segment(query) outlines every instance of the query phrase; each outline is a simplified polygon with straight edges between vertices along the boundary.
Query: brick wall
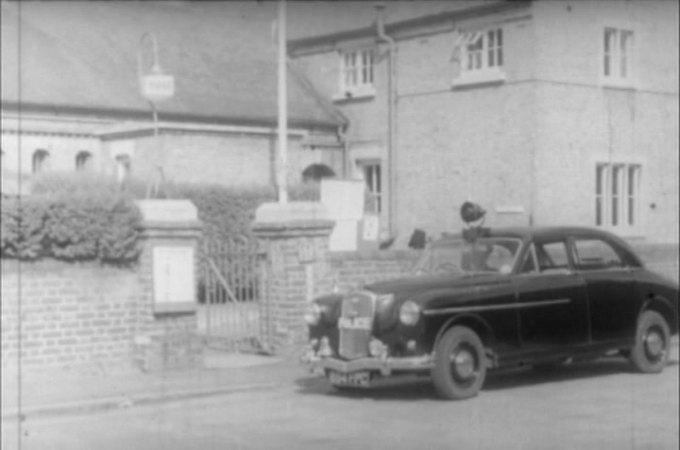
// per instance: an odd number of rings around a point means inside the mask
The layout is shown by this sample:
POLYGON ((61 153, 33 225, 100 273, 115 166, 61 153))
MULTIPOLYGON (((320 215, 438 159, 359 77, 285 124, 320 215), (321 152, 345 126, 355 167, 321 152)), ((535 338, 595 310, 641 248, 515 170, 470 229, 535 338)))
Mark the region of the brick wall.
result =
MULTIPOLYGON (((643 237, 651 242, 678 242, 678 223, 678 64, 665 55, 678 53, 678 3, 667 2, 532 2, 528 10, 462 19, 454 25, 467 30, 502 24, 505 82, 451 88, 458 67, 452 60, 454 33, 450 27, 419 29, 397 36, 398 110, 396 122, 396 207, 394 228, 399 246, 404 247, 413 228, 421 228, 432 234, 459 229, 458 207, 467 199, 479 202, 488 210, 487 223, 493 226, 534 224, 541 225, 563 224, 594 225, 595 159, 642 162, 641 227, 622 233, 628 237, 643 237), (636 89, 604 89, 599 79, 603 30, 607 22, 617 26, 628 23, 634 28, 636 89)), ((336 104, 349 118, 350 157, 354 145, 374 141, 386 148, 386 57, 377 62, 374 98, 336 104)), ((337 90, 339 71, 338 55, 335 48, 299 57, 297 61, 330 99, 337 90)))
POLYGON ((678 244, 671 245, 667 244, 657 244, 641 243, 631 242, 632 246, 643 261, 647 268, 678 282, 680 278, 679 253, 679 248, 678 244))
MULTIPOLYGON (((181 228, 171 229, 155 229, 147 226, 143 239, 143 248, 137 268, 138 284, 138 296, 134 319, 136 324, 131 344, 131 359, 134 366, 145 371, 154 371, 168 368, 189 367, 197 363, 202 356, 202 342, 197 333, 197 320, 195 312, 181 312, 159 313, 154 312, 153 281, 153 246, 193 245, 196 256, 195 231, 182 232, 181 228)), ((199 266, 194 263, 195 280, 199 266)))
MULTIPOLYGON (((131 267, 122 268, 92 263, 73 263, 51 260, 19 263, 13 260, 2 260, 1 304, 2 308, 2 367, 11 367, 21 363, 21 368, 34 369, 62 368, 139 369, 150 371, 192 366, 202 358, 202 342, 196 333, 197 321, 194 310, 179 310, 171 312, 162 312, 155 309, 153 289, 153 246, 195 246, 199 230, 199 222, 145 222, 142 235, 142 251, 139 261, 131 267)), ((186 263, 196 268, 195 260, 186 263)))
MULTIPOLYGON (((196 132, 162 131, 158 140, 148 135, 133 138, 126 146, 133 149, 132 162, 132 176, 143 179, 157 176, 157 167, 161 166, 167 180, 186 182, 200 182, 213 183, 231 186, 269 186, 275 181, 274 166, 277 139, 276 134, 223 132, 218 133, 196 132)), ((302 181, 302 171, 308 166, 315 163, 323 163, 328 165, 338 174, 342 173, 342 148, 325 147, 314 149, 305 145, 301 135, 294 135, 288 141, 288 180, 292 185, 302 181)), ((105 153, 115 153, 120 143, 114 141, 104 142, 105 153)), ((107 171, 110 175, 116 174, 113 156, 109 156, 107 171)))
POLYGON ((132 270, 98 266, 94 264, 71 264, 55 262, 21 263, 20 268, 16 262, 2 260, 2 367, 16 364, 18 357, 18 325, 22 328, 21 359, 22 367, 56 367, 91 366, 104 367, 129 366, 132 338, 135 332, 135 315, 140 293, 140 288, 136 273, 132 270), (21 321, 18 316, 20 304, 21 321))
POLYGON ((534 6, 535 51, 536 141, 536 223, 544 224, 571 223, 585 225, 595 225, 594 191, 596 162, 633 163, 641 165, 640 225, 635 229, 612 229, 618 234, 628 237, 645 237, 648 242, 678 242, 678 181, 677 154, 679 145, 678 120, 678 65, 664 55, 678 53, 678 4, 669 2, 654 2, 650 4, 635 2, 585 2, 581 3, 537 2, 534 6), (611 89, 601 83, 602 43, 605 26, 629 29, 634 32, 635 48, 632 89, 611 89))
MULTIPOLYGON (((181 182, 205 182, 233 186, 270 185, 274 183, 274 161, 277 137, 275 130, 247 132, 248 127, 243 127, 244 131, 194 131, 162 130, 158 141, 148 132, 102 138, 96 133, 114 125, 113 121, 90 120, 80 117, 59 118, 55 116, 46 115, 41 117, 22 119, 20 133, 17 120, 3 120, 1 136, 3 183, 7 185, 6 175, 22 174, 24 181, 31 178, 33 153, 39 149, 48 150, 50 157, 45 167, 46 172, 70 173, 76 171, 76 157, 81 150, 92 154, 86 170, 116 177, 116 153, 130 153, 132 176, 142 179, 156 179, 158 166, 162 166, 166 179, 181 182)), ((335 132, 316 132, 327 139, 317 139, 328 143, 313 148, 303 137, 303 132, 291 132, 288 144, 289 184, 301 183, 303 170, 312 164, 327 164, 338 176, 343 174, 343 148, 333 145, 335 132)), ((7 186, 8 191, 13 192, 13 186, 7 186)))
POLYGON ((328 250, 328 242, 333 223, 325 220, 311 220, 307 221, 258 222, 253 225, 253 231, 260 241, 265 256, 261 265, 262 275, 266 282, 266 294, 260 310, 261 328, 261 341, 265 350, 274 352, 285 351, 296 347, 306 342, 307 328, 304 319, 304 313, 308 303, 315 297, 330 292, 331 287, 329 275, 328 250))
POLYGON ((386 251, 350 252, 334 252, 329 254, 331 276, 332 282, 340 292, 344 292, 360 288, 364 285, 378 281, 396 278, 409 274, 412 268, 421 252, 408 250, 390 250, 386 251))

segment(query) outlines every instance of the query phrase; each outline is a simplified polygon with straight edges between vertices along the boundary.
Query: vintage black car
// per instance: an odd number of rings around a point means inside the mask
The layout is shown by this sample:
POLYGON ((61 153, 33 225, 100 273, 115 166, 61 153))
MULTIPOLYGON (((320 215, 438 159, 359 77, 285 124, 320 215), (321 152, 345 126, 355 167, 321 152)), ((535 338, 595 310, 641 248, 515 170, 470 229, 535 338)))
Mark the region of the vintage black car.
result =
POLYGON ((369 386, 373 378, 409 373, 429 374, 439 396, 448 399, 461 399, 475 396, 483 385, 487 370, 519 365, 556 366, 567 361, 589 359, 614 353, 626 356, 637 370, 647 373, 660 372, 668 361, 671 335, 678 333, 678 284, 648 270, 626 242, 610 233, 594 229, 571 227, 480 229, 477 236, 450 235, 433 242, 423 253, 410 277, 376 283, 346 295, 333 294, 314 299, 306 314, 310 340, 304 358, 314 371, 324 373, 333 385, 344 387, 369 386))

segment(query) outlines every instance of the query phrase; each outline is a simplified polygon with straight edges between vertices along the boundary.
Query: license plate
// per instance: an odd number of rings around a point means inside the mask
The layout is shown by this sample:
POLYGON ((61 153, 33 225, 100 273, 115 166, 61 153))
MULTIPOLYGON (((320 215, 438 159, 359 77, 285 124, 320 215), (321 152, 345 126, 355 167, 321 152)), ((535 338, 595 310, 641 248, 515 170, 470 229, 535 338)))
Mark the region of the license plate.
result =
POLYGON ((364 387, 368 387, 370 383, 370 372, 357 372, 349 373, 329 372, 329 379, 331 384, 339 386, 364 387))

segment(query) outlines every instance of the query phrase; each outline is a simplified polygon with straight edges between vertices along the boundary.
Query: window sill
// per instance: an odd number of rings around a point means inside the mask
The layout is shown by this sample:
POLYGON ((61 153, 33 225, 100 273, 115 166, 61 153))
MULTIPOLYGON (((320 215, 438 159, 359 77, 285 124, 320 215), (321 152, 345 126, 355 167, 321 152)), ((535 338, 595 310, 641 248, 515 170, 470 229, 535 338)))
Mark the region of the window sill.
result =
POLYGON ((376 93, 374 86, 363 86, 361 87, 347 89, 341 92, 336 93, 332 97, 333 102, 346 102, 356 100, 360 100, 369 99, 375 97, 376 93))
POLYGON ((630 80, 626 80, 613 78, 604 78, 603 76, 600 80, 600 87, 608 89, 633 90, 637 89, 636 88, 634 82, 630 80))
POLYGON ((506 76, 503 71, 497 69, 495 70, 489 70, 474 72, 462 72, 459 77, 455 78, 452 82, 452 87, 454 88, 459 87, 492 84, 505 82, 506 76))
POLYGON ((644 238, 644 233, 640 229, 631 227, 619 226, 596 226, 598 229, 612 233, 624 239, 635 239, 644 238))

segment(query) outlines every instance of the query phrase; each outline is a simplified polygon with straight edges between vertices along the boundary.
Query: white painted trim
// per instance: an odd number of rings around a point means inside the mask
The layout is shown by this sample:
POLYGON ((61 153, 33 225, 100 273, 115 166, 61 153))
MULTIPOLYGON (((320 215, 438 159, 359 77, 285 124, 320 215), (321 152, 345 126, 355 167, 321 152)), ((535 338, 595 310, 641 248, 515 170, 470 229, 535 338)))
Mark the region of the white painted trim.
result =
POLYGON ((372 85, 363 85, 354 87, 350 88, 347 88, 343 91, 338 92, 332 95, 332 100, 335 102, 341 102, 345 101, 348 102, 356 100, 371 98, 375 97, 376 93, 375 87, 372 85))
MULTIPOLYGON (((59 134, 69 134, 76 133, 89 134, 99 137, 132 132, 153 131, 154 125, 150 122, 124 122, 109 120, 51 116, 16 114, 2 113, 2 129, 9 131, 41 132, 59 134), (80 125, 77 129, 59 129, 59 123, 65 124, 80 125)), ((270 127, 243 126, 229 125, 203 124, 174 122, 159 122, 159 128, 168 130, 187 131, 233 133, 252 134, 277 135, 277 129, 270 127)), ((306 138, 310 132, 303 129, 289 129, 289 136, 294 136, 306 138)))
POLYGON ((469 72, 461 70, 460 75, 452 80, 452 86, 455 87, 472 85, 494 83, 499 82, 504 82, 506 78, 505 72, 498 68, 497 68, 469 72))
POLYGON ((565 298, 559 299, 530 302, 512 303, 504 304, 469 306, 454 307, 431 310, 427 310, 422 313, 425 315, 441 315, 453 313, 464 312, 491 311, 509 309, 517 309, 546 306, 571 303, 571 299, 565 298))
POLYGON ((511 205, 507 206, 496 206, 495 208, 495 212, 499 214, 521 214, 525 213, 525 210, 523 206, 519 205, 511 205))
MULTIPOLYGON (((255 134, 273 135, 277 135, 277 129, 269 127, 259 127, 205 124, 196 124, 172 122, 159 122, 158 129, 181 131, 213 132, 230 133, 255 134)), ((95 136, 107 136, 117 134, 146 131, 153 131, 155 126, 151 123, 145 123, 141 124, 128 124, 116 125, 96 131, 95 136)), ((306 138, 309 134, 308 130, 298 129, 288 129, 289 136, 296 136, 306 138)))
POLYGON ((599 42, 598 46, 599 50, 598 55, 599 61, 597 65, 598 69, 598 85, 603 88, 626 89, 636 89, 638 85, 639 63, 638 51, 639 47, 639 31, 640 27, 636 26, 636 22, 629 20, 619 20, 610 19, 598 21, 597 28, 597 38, 599 42), (629 77, 623 79, 618 76, 614 77, 605 77, 604 72, 604 32, 606 28, 614 28, 620 30, 632 31, 632 42, 629 57, 629 77))

